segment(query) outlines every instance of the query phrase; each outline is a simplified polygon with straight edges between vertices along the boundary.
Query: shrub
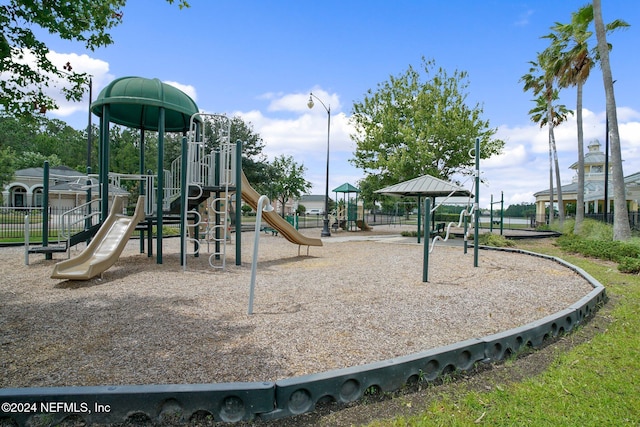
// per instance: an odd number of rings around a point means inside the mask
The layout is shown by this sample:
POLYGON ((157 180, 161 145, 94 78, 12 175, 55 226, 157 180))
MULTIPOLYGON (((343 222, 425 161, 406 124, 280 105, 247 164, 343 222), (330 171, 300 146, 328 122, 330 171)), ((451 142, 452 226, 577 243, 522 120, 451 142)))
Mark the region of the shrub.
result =
POLYGON ((561 236, 557 240, 557 244, 564 250, 569 252, 578 253, 587 256, 616 262, 620 262, 625 258, 636 258, 640 257, 640 246, 631 243, 609 240, 596 240, 589 238, 585 238, 571 234, 561 236))
POLYGON ((496 247, 511 247, 515 246, 514 242, 505 238, 505 237, 497 234, 491 233, 483 233, 485 234, 480 234, 478 240, 481 245, 496 247))
POLYGON ((640 273, 640 259, 636 258, 628 257, 623 257, 620 261, 618 265, 618 270, 624 273, 636 274, 640 273))

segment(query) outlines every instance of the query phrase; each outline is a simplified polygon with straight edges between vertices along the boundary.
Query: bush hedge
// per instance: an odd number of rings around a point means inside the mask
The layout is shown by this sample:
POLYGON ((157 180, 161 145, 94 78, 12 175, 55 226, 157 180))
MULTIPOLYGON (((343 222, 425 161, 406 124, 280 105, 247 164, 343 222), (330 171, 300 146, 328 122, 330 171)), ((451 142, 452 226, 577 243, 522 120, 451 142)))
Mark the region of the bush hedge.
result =
POLYGON ((560 248, 568 252, 577 253, 590 257, 602 259, 618 263, 618 269, 623 272, 628 273, 640 273, 640 246, 632 243, 609 240, 597 240, 584 238, 573 234, 567 234, 557 238, 557 243, 560 248))

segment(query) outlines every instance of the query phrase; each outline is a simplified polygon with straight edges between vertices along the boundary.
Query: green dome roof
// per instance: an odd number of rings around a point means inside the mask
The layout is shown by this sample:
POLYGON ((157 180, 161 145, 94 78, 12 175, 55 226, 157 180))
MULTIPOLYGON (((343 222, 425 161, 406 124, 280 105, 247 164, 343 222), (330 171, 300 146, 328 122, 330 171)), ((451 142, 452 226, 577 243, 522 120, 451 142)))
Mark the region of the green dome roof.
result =
POLYGON ((100 92, 96 101, 91 104, 91 111, 99 117, 102 117, 102 108, 105 104, 110 106, 109 118, 111 122, 133 128, 143 128, 147 130, 158 130, 159 107, 165 107, 165 132, 180 132, 188 130, 190 117, 198 111, 197 105, 190 97, 180 90, 157 79, 149 79, 138 77, 123 77, 113 81, 100 92))

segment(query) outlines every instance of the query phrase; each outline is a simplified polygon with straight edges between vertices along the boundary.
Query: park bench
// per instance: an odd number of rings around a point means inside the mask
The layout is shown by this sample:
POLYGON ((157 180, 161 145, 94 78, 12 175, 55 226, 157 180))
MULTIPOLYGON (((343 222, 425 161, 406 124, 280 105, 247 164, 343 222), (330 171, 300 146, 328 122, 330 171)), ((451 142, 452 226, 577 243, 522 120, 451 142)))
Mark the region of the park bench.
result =
POLYGON ((266 233, 264 234, 266 234, 270 233, 275 236, 279 235, 278 234, 278 230, 275 229, 271 227, 266 226, 261 229, 266 233))
POLYGON ((441 233, 444 233, 445 229, 445 222, 440 222, 435 224, 435 228, 434 229, 430 231, 430 236, 432 237, 441 233))

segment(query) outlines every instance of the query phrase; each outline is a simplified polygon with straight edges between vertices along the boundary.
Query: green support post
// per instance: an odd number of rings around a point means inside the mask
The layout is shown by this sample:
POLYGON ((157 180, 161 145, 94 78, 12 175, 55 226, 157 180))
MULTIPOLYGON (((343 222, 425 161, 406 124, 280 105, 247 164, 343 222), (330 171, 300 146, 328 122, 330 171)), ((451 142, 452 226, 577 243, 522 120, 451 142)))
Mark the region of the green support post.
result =
POLYGON ((490 199, 490 232, 493 232, 493 194, 491 194, 490 199))
MULTIPOLYGON (((145 133, 144 126, 140 130, 140 139, 139 162, 139 172, 141 176, 144 175, 145 167, 145 141, 144 137, 145 133)), ((139 235, 139 253, 144 253, 145 243, 145 235, 144 228, 140 228, 139 235)), ((139 184, 139 195, 146 195, 145 182, 144 180, 141 180, 139 184)), ((145 207, 146 209, 146 202, 145 207)))
POLYGON ((421 235, 422 231, 421 226, 421 199, 419 195, 417 198, 418 211, 417 224, 418 233, 417 231, 417 243, 420 244, 421 242, 421 235))
POLYGON ((425 197, 425 210, 424 233, 423 263, 423 275, 422 282, 428 282, 429 257, 430 241, 430 219, 431 201, 429 197, 425 197))
MULTIPOLYGON (((43 195, 42 218, 42 247, 48 247, 49 225, 49 179, 50 173, 49 162, 45 160, 43 167, 43 195)), ((47 252, 45 255, 45 259, 50 260, 52 259, 52 253, 47 252)))
POLYGON ((500 225, 500 235, 503 236, 504 214, 504 195, 502 190, 501 192, 501 206, 500 225))
POLYGON ((242 174, 242 141, 238 140, 236 144, 236 207, 235 211, 236 225, 236 242, 235 246, 236 250, 236 265, 241 266, 241 231, 242 225, 241 206, 242 174))
POLYGON ((109 187, 109 181, 108 177, 109 171, 109 133, 110 111, 109 105, 104 105, 101 120, 100 154, 100 186, 101 208, 101 222, 105 221, 108 215, 109 209, 108 205, 109 187))

